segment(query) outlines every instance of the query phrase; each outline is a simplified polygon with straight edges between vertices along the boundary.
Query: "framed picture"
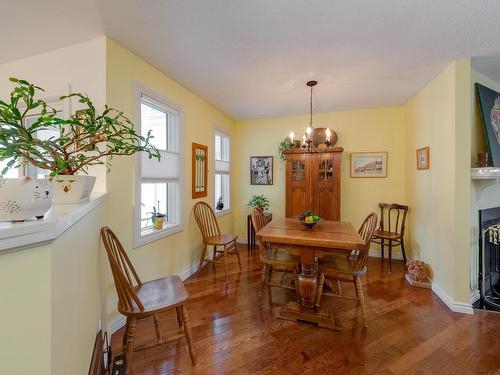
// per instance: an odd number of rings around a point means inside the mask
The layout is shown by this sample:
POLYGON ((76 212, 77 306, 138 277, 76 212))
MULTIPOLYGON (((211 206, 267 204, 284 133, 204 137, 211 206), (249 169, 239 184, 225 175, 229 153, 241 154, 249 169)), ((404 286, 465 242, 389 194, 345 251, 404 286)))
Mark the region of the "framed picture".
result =
POLYGON ((207 187, 208 165, 208 148, 207 146, 195 143, 192 143, 192 197, 193 199, 207 196, 207 187))
POLYGON ((253 185, 273 185, 273 156, 251 156, 250 159, 250 183, 253 185))
POLYGON ((494 167, 500 167, 500 93, 493 90, 478 83, 475 83, 475 89, 480 111, 487 148, 490 159, 494 167))
POLYGON ((416 150, 417 166, 417 170, 422 170, 429 169, 430 167, 430 147, 428 146, 426 147, 420 148, 416 150))
POLYGON ((351 153, 351 178, 383 178, 387 177, 387 152, 362 152, 360 153, 351 153))

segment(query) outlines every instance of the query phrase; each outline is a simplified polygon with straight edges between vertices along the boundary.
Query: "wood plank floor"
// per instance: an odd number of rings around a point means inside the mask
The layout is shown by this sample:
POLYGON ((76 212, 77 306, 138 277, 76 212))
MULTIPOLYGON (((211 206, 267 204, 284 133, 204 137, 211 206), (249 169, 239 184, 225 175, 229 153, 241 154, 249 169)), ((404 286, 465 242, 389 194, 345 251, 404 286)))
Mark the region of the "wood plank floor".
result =
MULTIPOLYGON (((266 292, 260 305, 257 294, 260 279, 260 265, 257 255, 248 255, 246 247, 241 247, 243 271, 239 274, 237 264, 231 264, 230 282, 225 285, 223 265, 205 267, 198 278, 191 278, 185 282, 190 296, 188 307, 198 362, 196 368, 191 365, 185 339, 165 346, 134 354, 134 373, 145 375, 176 374, 411 374, 500 374, 500 313, 478 312, 472 316, 453 313, 429 290, 409 287, 403 279, 403 265, 401 261, 393 261, 393 274, 387 274, 388 264, 371 258, 368 265, 369 271, 363 282, 368 307, 369 329, 363 330, 356 301, 324 299, 332 309, 344 331, 335 332, 305 323, 294 323, 273 318, 277 310, 288 298, 293 298, 294 293, 276 288, 266 292)), ((154 339, 154 326, 152 320, 139 321, 137 332, 137 343, 148 342, 154 339)), ((176 317, 174 313, 162 315, 162 332, 176 328, 176 317)), ((113 353, 120 353, 123 328, 112 336, 113 353)), ((344 292, 355 292, 346 286, 344 292)))

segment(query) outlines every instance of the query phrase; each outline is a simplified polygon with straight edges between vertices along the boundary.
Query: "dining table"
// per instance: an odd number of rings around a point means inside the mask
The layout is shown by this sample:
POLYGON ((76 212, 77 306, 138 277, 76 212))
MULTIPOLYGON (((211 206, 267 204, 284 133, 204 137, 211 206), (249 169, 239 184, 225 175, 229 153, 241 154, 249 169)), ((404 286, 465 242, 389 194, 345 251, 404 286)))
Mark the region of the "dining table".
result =
POLYGON ((347 255, 352 250, 361 250, 365 243, 351 222, 322 220, 310 228, 306 227, 296 218, 276 217, 256 234, 259 244, 260 251, 265 251, 266 246, 284 249, 300 257, 300 272, 297 278, 299 301, 289 301, 283 305, 277 315, 278 318, 295 321, 304 321, 314 323, 321 327, 340 330, 340 327, 336 324, 333 311, 322 306, 316 308, 315 303, 318 281, 317 259, 329 254, 343 252, 347 255))

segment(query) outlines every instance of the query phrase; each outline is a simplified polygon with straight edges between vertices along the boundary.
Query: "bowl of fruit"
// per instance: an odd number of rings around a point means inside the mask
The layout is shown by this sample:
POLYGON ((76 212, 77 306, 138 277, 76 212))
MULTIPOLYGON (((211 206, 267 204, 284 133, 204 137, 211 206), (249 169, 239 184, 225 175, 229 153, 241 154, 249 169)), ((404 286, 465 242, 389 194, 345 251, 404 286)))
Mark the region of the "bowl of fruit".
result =
POLYGON ((319 222, 323 220, 319 217, 320 216, 314 215, 312 211, 307 211, 303 213, 298 217, 298 219, 306 228, 311 229, 319 222))

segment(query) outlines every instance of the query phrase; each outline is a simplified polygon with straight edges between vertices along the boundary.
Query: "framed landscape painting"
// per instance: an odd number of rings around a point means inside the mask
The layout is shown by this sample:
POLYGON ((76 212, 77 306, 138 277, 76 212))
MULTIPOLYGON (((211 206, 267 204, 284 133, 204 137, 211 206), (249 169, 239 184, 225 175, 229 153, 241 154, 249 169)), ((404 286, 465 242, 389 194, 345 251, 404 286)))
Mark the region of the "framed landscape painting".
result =
POLYGON ((251 156, 250 159, 250 183, 253 185, 273 185, 273 156, 251 156))
POLYGON ((477 98, 479 105, 483 128, 485 135, 488 154, 491 161, 494 167, 500 167, 500 93, 493 90, 478 83, 475 83, 475 89, 477 98))
POLYGON ((359 153, 351 153, 351 177, 356 178, 383 178, 387 177, 387 152, 361 152, 359 153))

